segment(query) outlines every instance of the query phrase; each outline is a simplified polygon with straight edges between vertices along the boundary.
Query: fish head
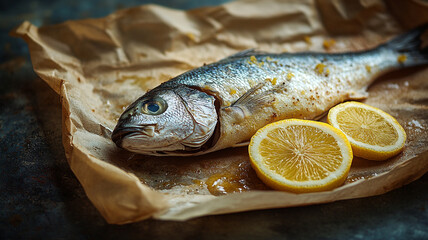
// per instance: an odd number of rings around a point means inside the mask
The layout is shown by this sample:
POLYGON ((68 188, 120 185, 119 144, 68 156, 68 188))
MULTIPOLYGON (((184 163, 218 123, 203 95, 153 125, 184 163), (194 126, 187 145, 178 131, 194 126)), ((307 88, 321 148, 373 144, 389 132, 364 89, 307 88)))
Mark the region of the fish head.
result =
POLYGON ((217 116, 215 113, 214 102, 206 101, 199 101, 203 95, 195 98, 195 94, 188 93, 191 91, 197 91, 192 89, 161 89, 163 88, 150 91, 138 99, 128 107, 120 117, 118 122, 112 134, 112 139, 116 145, 129 151, 143 154, 156 155, 162 155, 166 153, 173 153, 177 151, 188 151, 201 146, 210 136, 211 132, 206 129, 201 129, 200 124, 209 126, 214 130, 217 120, 217 116), (206 119, 203 122, 197 121, 201 111, 197 111, 202 107, 206 111, 214 110, 214 114, 215 118, 207 124, 206 119), (195 103, 198 107, 194 108, 195 103), (201 142, 201 139, 206 140, 201 142))

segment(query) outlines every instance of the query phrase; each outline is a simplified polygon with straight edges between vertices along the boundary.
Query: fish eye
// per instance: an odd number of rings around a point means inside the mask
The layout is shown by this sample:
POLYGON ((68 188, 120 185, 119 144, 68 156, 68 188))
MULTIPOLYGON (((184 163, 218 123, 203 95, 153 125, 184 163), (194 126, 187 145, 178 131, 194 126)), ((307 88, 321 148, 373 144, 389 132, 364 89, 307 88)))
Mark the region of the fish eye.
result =
POLYGON ((164 113, 167 108, 167 104, 165 100, 159 97, 155 97, 151 99, 149 99, 143 102, 141 109, 142 112, 149 115, 158 115, 164 113))

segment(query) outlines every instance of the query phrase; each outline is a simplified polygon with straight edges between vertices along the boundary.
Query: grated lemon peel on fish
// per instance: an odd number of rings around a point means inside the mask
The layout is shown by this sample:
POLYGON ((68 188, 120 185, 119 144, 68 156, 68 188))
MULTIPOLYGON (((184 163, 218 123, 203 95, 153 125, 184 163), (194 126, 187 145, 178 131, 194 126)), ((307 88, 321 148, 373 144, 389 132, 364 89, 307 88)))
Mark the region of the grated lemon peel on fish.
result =
MULTIPOLYGON (((367 94, 366 89, 378 76, 391 70, 420 65, 428 63, 428 54, 419 37, 425 32, 426 27, 420 27, 372 49, 356 52, 336 53, 332 54, 311 52, 293 53, 269 53, 247 50, 210 64, 186 72, 165 82, 143 95, 130 105, 120 117, 112 135, 112 139, 116 145, 129 151, 142 154, 166 156, 184 156, 205 154, 226 148, 247 145, 250 139, 257 130, 274 121, 293 118, 304 119, 316 119, 334 106, 346 100, 359 99, 367 94)), ((329 48, 336 42, 328 40, 324 47, 329 48)))

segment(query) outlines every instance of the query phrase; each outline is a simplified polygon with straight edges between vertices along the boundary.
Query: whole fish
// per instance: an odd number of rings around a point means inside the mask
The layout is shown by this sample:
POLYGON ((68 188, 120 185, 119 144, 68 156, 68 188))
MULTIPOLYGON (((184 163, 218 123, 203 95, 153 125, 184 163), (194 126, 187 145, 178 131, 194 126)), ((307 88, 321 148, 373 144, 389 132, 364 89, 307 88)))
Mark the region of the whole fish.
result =
POLYGON ((133 152, 152 155, 198 155, 230 147, 246 145, 253 134, 260 128, 272 122, 289 118, 315 119, 337 104, 349 99, 362 99, 368 96, 366 89, 376 77, 383 73, 396 69, 428 63, 428 52, 426 47, 422 48, 421 34, 425 31, 426 26, 413 30, 371 50, 336 54, 316 53, 312 52, 271 54, 248 50, 234 55, 214 63, 200 67, 184 73, 160 85, 139 98, 127 108, 121 116, 112 134, 112 139, 118 146, 133 152))

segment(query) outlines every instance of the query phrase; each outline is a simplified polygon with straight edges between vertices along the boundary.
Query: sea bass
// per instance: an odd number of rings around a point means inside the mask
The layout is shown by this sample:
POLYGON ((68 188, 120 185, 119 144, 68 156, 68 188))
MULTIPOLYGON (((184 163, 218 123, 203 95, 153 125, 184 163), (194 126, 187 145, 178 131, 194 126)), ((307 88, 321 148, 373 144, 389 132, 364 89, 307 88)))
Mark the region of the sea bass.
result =
POLYGON ((391 70, 428 63, 428 52, 426 46, 422 48, 421 34, 425 31, 426 26, 411 31, 371 50, 335 54, 317 53, 313 52, 272 54, 248 50, 231 56, 217 62, 188 71, 162 84, 146 93, 129 106, 120 117, 117 125, 112 134, 112 140, 120 147, 133 152, 151 155, 199 155, 230 147, 246 145, 253 134, 259 129, 269 123, 287 118, 316 119, 337 104, 349 99, 362 99, 368 96, 366 90, 376 77, 391 70))

